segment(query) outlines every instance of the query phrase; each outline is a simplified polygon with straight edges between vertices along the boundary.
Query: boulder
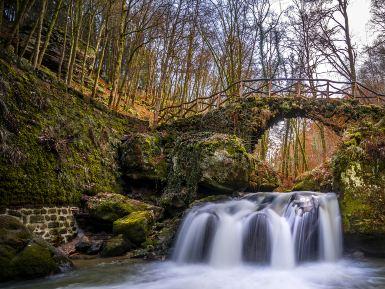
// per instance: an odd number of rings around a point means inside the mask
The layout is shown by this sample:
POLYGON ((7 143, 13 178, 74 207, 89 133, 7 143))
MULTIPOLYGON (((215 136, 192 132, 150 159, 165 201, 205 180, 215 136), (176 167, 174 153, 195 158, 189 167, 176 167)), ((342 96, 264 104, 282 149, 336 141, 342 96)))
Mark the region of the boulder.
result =
POLYGON ((110 257, 120 256, 124 254, 134 247, 134 246, 130 241, 125 238, 124 238, 122 234, 118 234, 120 235, 115 236, 108 240, 107 241, 102 251, 101 252, 101 257, 105 258, 110 257))
POLYGON ((384 213, 385 201, 385 125, 381 121, 378 125, 369 125, 353 129, 346 133, 343 144, 337 152, 333 160, 333 172, 335 189, 341 193, 340 203, 343 220, 344 228, 346 234, 373 235, 381 235, 385 234, 385 215, 384 213))
POLYGON ((75 244, 75 248, 77 252, 83 253, 87 253, 87 252, 90 248, 92 244, 88 237, 86 236, 82 236, 79 241, 75 244))
POLYGON ((139 245, 145 241, 149 230, 149 226, 153 223, 154 219, 154 214, 150 211, 138 211, 134 212, 127 216, 117 220, 113 224, 113 231, 115 235, 121 234, 127 239, 138 245, 139 245))
POLYGON ((271 190, 278 186, 278 179, 276 175, 267 165, 258 160, 252 155, 247 152, 242 140, 235 136, 222 134, 198 134, 178 139, 169 157, 172 161, 171 169, 165 191, 161 199, 161 204, 170 215, 174 215, 176 210, 180 210, 185 208, 199 196, 202 197, 215 194, 223 194, 230 195, 237 191, 241 191, 251 187, 266 190, 271 190))
POLYGON ((296 178, 292 191, 310 191, 329 192, 333 191, 333 178, 331 164, 329 160, 327 162, 316 168, 296 178))
POLYGON ((91 240, 86 236, 82 236, 79 241, 75 244, 75 247, 76 251, 82 253, 90 255, 95 255, 99 253, 102 249, 104 244, 104 241, 102 240, 91 240))
POLYGON ((36 237, 19 221, 14 217, 6 215, 0 215, 0 282, 17 279, 29 279, 41 277, 64 271, 72 267, 72 263, 66 256, 43 240, 36 237))
POLYGON ((199 169, 201 172, 201 176, 198 183, 201 186, 220 193, 230 193, 236 190, 247 188, 249 185, 250 176, 254 169, 253 157, 249 154, 247 152, 241 140, 234 136, 220 134, 216 134, 204 139, 197 143, 196 147, 201 157, 199 164, 199 169))
POLYGON ((142 202, 137 200, 131 199, 123 195, 114 193, 100 193, 95 196, 89 198, 87 202, 87 209, 91 216, 100 220, 106 221, 111 223, 117 220, 134 212, 139 211, 149 210, 153 211, 155 218, 159 218, 162 213, 162 209, 158 207, 142 202))
POLYGON ((128 138, 122 145, 120 151, 120 160, 124 176, 134 180, 149 180, 162 181, 167 178, 167 162, 160 143, 160 137, 144 133, 140 133, 128 138))

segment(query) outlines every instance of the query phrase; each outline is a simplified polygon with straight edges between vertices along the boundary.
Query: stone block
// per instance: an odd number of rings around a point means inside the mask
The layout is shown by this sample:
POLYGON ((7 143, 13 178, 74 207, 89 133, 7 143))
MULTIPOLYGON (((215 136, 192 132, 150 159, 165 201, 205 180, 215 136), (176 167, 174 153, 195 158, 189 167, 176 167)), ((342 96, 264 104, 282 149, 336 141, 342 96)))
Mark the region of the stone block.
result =
POLYGON ((45 221, 45 219, 43 215, 31 215, 30 218, 30 223, 44 223, 45 221))
POLYGON ((57 222, 49 222, 48 224, 48 228, 58 228, 59 227, 59 223, 57 222))

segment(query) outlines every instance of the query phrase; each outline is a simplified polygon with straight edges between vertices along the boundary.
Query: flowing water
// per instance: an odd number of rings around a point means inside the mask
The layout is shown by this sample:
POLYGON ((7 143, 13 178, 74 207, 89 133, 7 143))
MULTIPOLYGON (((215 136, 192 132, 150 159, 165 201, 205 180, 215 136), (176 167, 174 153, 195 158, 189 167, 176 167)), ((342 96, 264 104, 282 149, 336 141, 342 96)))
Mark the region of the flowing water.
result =
POLYGON ((321 194, 306 192, 297 192, 288 194, 249 194, 242 199, 215 204, 210 203, 191 209, 185 218, 180 228, 171 260, 167 262, 142 262, 122 261, 99 265, 40 280, 4 285, 9 289, 52 289, 56 288, 109 289, 139 288, 144 289, 301 289, 385 289, 385 260, 366 259, 359 261, 341 259, 342 251, 341 223, 337 199, 334 194, 321 194))
POLYGON ((183 263, 194 263, 198 262, 210 264, 214 267, 234 267, 243 263, 268 264, 273 268, 291 269, 300 263, 307 261, 325 261, 330 262, 337 261, 342 256, 342 239, 341 222, 338 203, 335 193, 321 194, 308 192, 255 194, 246 195, 243 199, 216 204, 211 203, 192 209, 186 217, 179 232, 173 257, 176 262, 183 263))

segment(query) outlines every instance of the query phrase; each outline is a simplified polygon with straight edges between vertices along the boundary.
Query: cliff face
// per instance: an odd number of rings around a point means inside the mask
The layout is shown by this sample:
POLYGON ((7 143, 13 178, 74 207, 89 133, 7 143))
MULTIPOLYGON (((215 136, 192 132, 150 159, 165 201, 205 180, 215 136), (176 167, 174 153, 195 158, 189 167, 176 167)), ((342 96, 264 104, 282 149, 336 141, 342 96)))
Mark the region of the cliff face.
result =
POLYGON ((63 84, 48 72, 34 71, 27 64, 22 62, 17 69, 12 63, 14 59, 9 55, 0 60, 0 206, 19 205, 79 204, 81 193, 91 194, 102 191, 122 192, 122 184, 117 157, 117 149, 120 144, 122 136, 126 133, 146 128, 147 124, 141 121, 116 114, 105 109, 102 105, 84 100, 81 95, 73 91, 68 91, 63 84))
POLYGON ((344 216, 344 221, 345 231, 349 233, 358 233, 362 234, 371 233, 385 233, 385 217, 384 213, 385 197, 385 118, 377 123, 372 123, 352 129, 347 135, 346 140, 336 155, 333 161, 334 186, 336 190, 341 191, 341 206, 344 216))

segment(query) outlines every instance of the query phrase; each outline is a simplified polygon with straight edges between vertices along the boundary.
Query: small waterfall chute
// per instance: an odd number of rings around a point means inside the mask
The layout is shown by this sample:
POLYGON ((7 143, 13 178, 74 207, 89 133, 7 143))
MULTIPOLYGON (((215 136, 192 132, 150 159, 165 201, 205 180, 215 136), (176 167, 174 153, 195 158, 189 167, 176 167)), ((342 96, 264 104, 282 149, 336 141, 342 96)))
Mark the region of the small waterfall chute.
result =
POLYGON ((185 263, 206 263, 216 266, 235 266, 244 262, 262 264, 269 264, 275 268, 286 269, 292 268, 298 263, 311 260, 336 261, 342 254, 342 244, 341 219, 336 195, 332 193, 325 194, 310 192, 294 192, 292 193, 262 193, 250 194, 239 200, 234 200, 221 203, 209 203, 192 208, 185 218, 179 231, 173 257, 175 261, 185 263))

